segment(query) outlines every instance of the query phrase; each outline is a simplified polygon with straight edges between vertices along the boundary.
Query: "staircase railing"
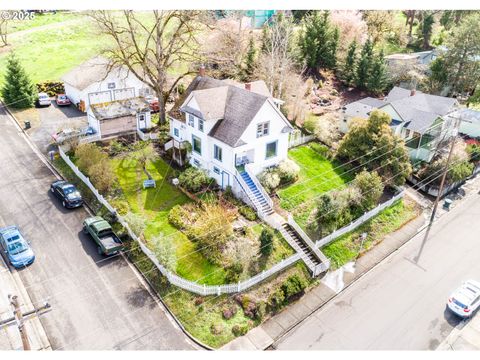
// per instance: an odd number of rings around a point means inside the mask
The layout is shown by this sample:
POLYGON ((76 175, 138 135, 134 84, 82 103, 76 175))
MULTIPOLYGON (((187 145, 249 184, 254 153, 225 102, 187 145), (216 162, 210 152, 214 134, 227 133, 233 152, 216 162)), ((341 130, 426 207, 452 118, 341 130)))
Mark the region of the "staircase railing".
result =
POLYGON ((265 215, 262 209, 262 207, 258 200, 249 187, 243 178, 237 170, 235 172, 235 177, 242 189, 253 204, 257 210, 257 212, 260 218, 264 219, 265 215))
POLYGON ((254 174, 252 170, 252 165, 250 164, 246 164, 245 166, 245 170, 262 195, 265 199, 268 205, 273 209, 273 202, 272 200, 266 192, 254 174))

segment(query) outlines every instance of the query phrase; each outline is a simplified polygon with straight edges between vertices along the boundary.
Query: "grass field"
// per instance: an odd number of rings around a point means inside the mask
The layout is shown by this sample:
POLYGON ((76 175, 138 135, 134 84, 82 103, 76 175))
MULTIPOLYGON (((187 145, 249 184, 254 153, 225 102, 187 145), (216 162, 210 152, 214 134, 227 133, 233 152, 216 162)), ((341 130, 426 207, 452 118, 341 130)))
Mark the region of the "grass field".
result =
POLYGON ((141 182, 147 178, 136 160, 129 158, 114 158, 112 162, 119 180, 119 184, 132 211, 143 216, 147 219, 147 227, 145 233, 146 240, 159 236, 165 241, 173 241, 176 248, 177 262, 177 274, 187 279, 207 284, 223 284, 225 274, 223 269, 207 261, 201 254, 196 251, 195 244, 168 222, 168 213, 173 206, 191 201, 188 197, 164 179, 169 175, 171 169, 167 163, 160 159, 148 165, 148 170, 156 181, 157 187, 143 190, 141 182))
POLYGON ((34 14, 34 18, 31 20, 13 20, 9 22, 8 27, 8 33, 11 34, 16 32, 21 31, 32 29, 38 27, 57 23, 76 19, 79 15, 77 13, 63 12, 58 12, 54 13, 34 14))
POLYGON ((328 191, 342 187, 346 182, 351 181, 354 177, 353 173, 346 173, 346 169, 339 162, 328 160, 325 156, 325 149, 322 145, 313 142, 308 144, 291 149, 288 155, 300 167, 299 178, 296 182, 276 192, 280 199, 280 204, 282 208, 291 212, 302 227, 305 223, 309 214, 314 207, 316 198, 321 194, 328 191))
POLYGON ((361 243, 361 234, 365 232, 368 234, 363 246, 363 251, 367 251, 384 238, 388 234, 397 230, 420 214, 420 210, 416 204, 410 200, 402 199, 353 231, 342 236, 326 246, 322 248, 322 252, 331 260, 331 269, 336 269, 355 259, 359 254, 361 243))
MULTIPOLYGON (((83 21, 73 23, 65 26, 36 31, 12 38, 10 51, 14 50, 33 82, 38 82, 50 80, 60 80, 61 76, 73 68, 97 54, 105 43, 105 39, 94 34, 91 22, 88 18, 84 17, 83 21)), ((6 60, 9 52, 2 52, 0 55, 0 74, 4 74, 6 65, 6 60)), ((3 82, 3 75, 0 75, 0 83, 3 82)), ((79 14, 78 17, 84 16, 79 14)))

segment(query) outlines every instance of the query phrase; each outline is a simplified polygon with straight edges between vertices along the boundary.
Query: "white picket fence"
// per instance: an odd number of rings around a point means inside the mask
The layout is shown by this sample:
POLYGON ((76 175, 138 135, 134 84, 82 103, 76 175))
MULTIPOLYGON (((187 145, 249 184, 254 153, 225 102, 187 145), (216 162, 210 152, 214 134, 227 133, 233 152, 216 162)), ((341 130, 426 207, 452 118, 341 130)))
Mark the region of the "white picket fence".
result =
POLYGON ((97 190, 90 181, 88 177, 84 175, 65 153, 63 149, 59 146, 59 153, 61 157, 72 170, 88 187, 96 197, 99 202, 103 205, 111 212, 117 215, 119 221, 125 228, 132 239, 138 243, 142 251, 156 266, 163 276, 167 278, 170 283, 183 289, 203 296, 212 295, 229 294, 241 292, 254 286, 273 275, 287 268, 300 260, 300 254, 297 253, 281 261, 270 268, 248 279, 235 284, 211 285, 200 284, 183 278, 166 269, 158 260, 151 250, 133 233, 128 224, 97 190))
POLYGON ((158 139, 158 133, 151 133, 153 132, 146 133, 142 131, 139 129, 137 129, 137 134, 142 141, 158 139))
POLYGON ((320 248, 328 244, 337 238, 353 230, 372 218, 385 209, 404 196, 404 192, 403 190, 389 200, 383 203, 375 208, 364 214, 359 218, 348 225, 337 230, 325 237, 315 242, 315 247, 320 248))
POLYGON ((302 132, 298 130, 291 133, 289 139, 288 148, 290 148, 298 146, 306 143, 315 139, 315 135, 306 135, 302 133, 302 132))

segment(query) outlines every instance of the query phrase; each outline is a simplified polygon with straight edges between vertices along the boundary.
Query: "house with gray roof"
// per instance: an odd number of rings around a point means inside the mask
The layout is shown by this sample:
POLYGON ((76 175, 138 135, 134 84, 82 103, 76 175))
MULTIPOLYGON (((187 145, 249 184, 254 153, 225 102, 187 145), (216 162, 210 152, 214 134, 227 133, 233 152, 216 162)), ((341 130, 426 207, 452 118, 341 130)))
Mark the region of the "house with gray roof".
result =
POLYGON ((391 126, 394 133, 404 138, 409 149, 411 158, 415 160, 430 161, 434 155, 438 145, 449 138, 452 134, 454 125, 454 114, 459 105, 456 99, 428 94, 418 91, 394 87, 383 100, 368 98, 351 103, 342 108, 342 114, 340 126, 340 130, 346 133, 351 122, 355 118, 367 119, 372 109, 379 109, 390 115, 392 119, 391 126))
POLYGON ((247 166, 253 177, 267 167, 273 166, 287 158, 289 133, 294 129, 279 109, 281 101, 272 97, 263 81, 245 84, 215 79, 205 75, 203 68, 199 75, 194 78, 182 96, 175 104, 169 113, 171 139, 164 148, 173 152, 172 157, 182 165, 187 161, 192 165, 206 170, 223 189, 229 185, 236 194, 242 191, 239 178, 247 166), (188 155, 181 149, 192 148, 188 155))

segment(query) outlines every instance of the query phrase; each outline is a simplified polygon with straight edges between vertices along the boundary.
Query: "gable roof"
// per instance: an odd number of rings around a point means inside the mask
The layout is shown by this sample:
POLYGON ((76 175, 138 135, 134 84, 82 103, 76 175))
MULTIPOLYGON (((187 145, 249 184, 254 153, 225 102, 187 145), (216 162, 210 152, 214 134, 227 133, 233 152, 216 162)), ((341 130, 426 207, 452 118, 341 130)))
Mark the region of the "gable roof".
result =
POLYGON ((263 105, 271 100, 271 96, 265 96, 252 91, 247 90, 237 85, 232 85, 232 81, 224 81, 211 78, 207 76, 196 76, 169 113, 174 119, 184 122, 182 114, 184 112, 191 113, 205 120, 218 120, 208 135, 230 146, 235 147, 242 145, 241 136, 263 105), (192 97, 198 103, 199 112, 188 105, 192 97))
POLYGON ((84 62, 61 77, 61 80, 67 84, 72 86, 77 89, 83 90, 92 84, 104 80, 109 73, 117 73, 120 77, 121 67, 114 68, 109 71, 109 60, 101 56, 97 56, 84 62))
POLYGON ((349 104, 344 107, 344 113, 352 117, 368 118, 370 113, 373 109, 378 108, 386 104, 384 101, 370 97, 366 97, 368 98, 361 99, 355 102, 349 104))

